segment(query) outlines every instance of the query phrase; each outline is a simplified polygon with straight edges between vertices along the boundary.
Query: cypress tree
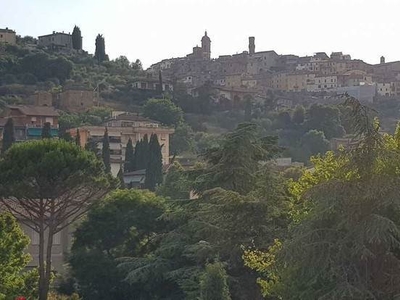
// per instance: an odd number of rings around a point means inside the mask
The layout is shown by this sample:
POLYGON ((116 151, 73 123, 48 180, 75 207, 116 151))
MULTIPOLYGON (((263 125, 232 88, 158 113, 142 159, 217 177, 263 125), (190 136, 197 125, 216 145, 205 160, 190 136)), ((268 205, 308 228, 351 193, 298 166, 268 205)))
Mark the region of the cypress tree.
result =
POLYGON ((72 34, 72 43, 73 49, 77 50, 81 50, 82 48, 82 38, 81 31, 79 27, 75 25, 72 34))
POLYGON ((119 171, 117 175, 117 177, 119 180, 120 185, 120 189, 125 189, 124 174, 123 168, 121 163, 121 165, 119 171))
POLYGON ((2 153, 4 154, 12 145, 15 141, 14 130, 13 118, 9 118, 6 123, 3 130, 3 134, 2 153))
POLYGON ((149 158, 146 170, 145 187, 153 192, 158 184, 162 183, 162 160, 161 147, 158 141, 157 135, 153 134, 150 139, 149 148, 149 158))
POLYGON ((47 123, 44 123, 44 125, 42 129, 42 139, 48 139, 52 138, 51 131, 51 126, 49 122, 45 122, 47 123))
POLYGON ((131 172, 135 170, 135 157, 133 149, 133 146, 131 138, 129 138, 126 148, 125 155, 125 166, 124 168, 125 172, 131 172))
POLYGON ((103 138, 102 153, 103 162, 105 167, 105 171, 108 173, 112 172, 111 171, 110 158, 110 148, 109 141, 108 130, 106 126, 105 131, 103 138))
POLYGON ((95 49, 95 54, 94 56, 98 62, 99 63, 100 63, 105 60, 106 60, 105 46, 105 42, 104 37, 100 34, 98 34, 96 38, 95 44, 96 48, 95 49))
POLYGON ((164 94, 163 93, 163 83, 161 70, 159 70, 159 80, 157 92, 160 95, 164 94))
POLYGON ((150 157, 149 148, 149 139, 147 134, 145 134, 142 141, 142 157, 141 157, 143 161, 143 168, 141 169, 146 169, 149 161, 149 155, 150 157))
POLYGON ((78 128, 77 130, 75 140, 75 142, 77 146, 81 146, 80 133, 78 128))

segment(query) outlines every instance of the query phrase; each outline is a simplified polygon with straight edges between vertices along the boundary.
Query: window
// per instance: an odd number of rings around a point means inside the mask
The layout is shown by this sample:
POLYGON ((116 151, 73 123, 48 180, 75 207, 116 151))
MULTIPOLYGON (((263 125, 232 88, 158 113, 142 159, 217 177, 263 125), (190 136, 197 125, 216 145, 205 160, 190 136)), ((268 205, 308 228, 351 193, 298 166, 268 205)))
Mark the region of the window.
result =
POLYGON ((50 125, 53 125, 53 118, 51 117, 46 117, 45 120, 46 123, 50 123, 50 125))

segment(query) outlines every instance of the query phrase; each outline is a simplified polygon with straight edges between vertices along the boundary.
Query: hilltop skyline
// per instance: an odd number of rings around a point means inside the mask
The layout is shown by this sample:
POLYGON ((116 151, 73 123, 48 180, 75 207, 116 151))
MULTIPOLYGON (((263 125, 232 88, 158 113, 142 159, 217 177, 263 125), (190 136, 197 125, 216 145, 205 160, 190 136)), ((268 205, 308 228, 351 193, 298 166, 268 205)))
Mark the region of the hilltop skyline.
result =
POLYGON ((113 59, 123 54, 133 61, 140 58, 145 68, 163 59, 184 56, 192 51, 192 47, 200 43, 200 39, 206 29, 212 41, 211 54, 213 58, 223 55, 240 53, 248 49, 248 36, 256 36, 256 51, 274 50, 279 54, 311 55, 316 52, 333 52, 340 51, 372 64, 379 63, 380 56, 385 56, 387 61, 399 60, 396 28, 400 28, 400 21, 395 14, 400 8, 400 3, 390 0, 381 0, 378 6, 371 0, 334 1, 300 0, 265 1, 253 0, 244 2, 223 0, 216 2, 209 0, 173 0, 169 1, 139 0, 134 3, 126 0, 107 1, 73 0, 55 5, 53 1, 45 0, 32 1, 18 0, 6 4, 0 12, 0 28, 8 27, 16 31, 20 36, 30 35, 35 37, 57 31, 71 32, 75 24, 81 28, 83 37, 83 48, 93 54, 95 37, 99 33, 104 34, 107 54, 113 59))

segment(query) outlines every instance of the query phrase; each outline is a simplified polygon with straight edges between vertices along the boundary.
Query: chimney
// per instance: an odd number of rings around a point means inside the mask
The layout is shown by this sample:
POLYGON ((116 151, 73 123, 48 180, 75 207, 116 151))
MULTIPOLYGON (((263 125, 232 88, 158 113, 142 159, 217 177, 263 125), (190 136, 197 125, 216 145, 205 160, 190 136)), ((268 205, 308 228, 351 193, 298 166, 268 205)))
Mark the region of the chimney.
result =
POLYGON ((381 56, 380 60, 380 64, 385 64, 385 57, 383 56, 381 56))
POLYGON ((251 55, 255 54, 255 37, 249 37, 249 54, 251 55))

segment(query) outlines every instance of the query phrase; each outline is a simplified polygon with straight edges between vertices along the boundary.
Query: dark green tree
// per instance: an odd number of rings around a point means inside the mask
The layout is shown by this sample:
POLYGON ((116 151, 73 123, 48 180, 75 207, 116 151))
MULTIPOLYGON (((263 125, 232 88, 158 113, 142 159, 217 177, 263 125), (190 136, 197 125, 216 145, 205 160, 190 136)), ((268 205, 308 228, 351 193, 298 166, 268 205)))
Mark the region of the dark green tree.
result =
POLYGON ((303 106, 301 105, 297 105, 293 113, 292 120, 293 123, 299 125, 303 123, 305 119, 305 110, 303 106))
POLYGON ((134 158, 134 162, 135 170, 143 170, 147 168, 149 160, 150 155, 149 150, 149 142, 147 134, 145 135, 144 135, 143 139, 137 142, 135 147, 134 158))
POLYGON ((304 125, 307 131, 313 129, 324 132, 325 137, 329 140, 335 137, 339 137, 343 136, 344 132, 344 128, 341 124, 340 115, 340 110, 336 107, 328 106, 317 104, 313 104, 307 111, 306 116, 306 120, 304 125))
POLYGON ((175 133, 171 136, 170 147, 170 152, 174 154, 180 154, 184 152, 193 150, 194 146, 193 135, 193 131, 191 127, 185 123, 180 123, 175 129, 175 133))
POLYGON ((154 191, 157 185, 161 184, 163 179, 162 170, 162 155, 161 150, 162 146, 160 146, 159 142, 156 134, 152 134, 150 139, 149 146, 149 152, 148 150, 149 155, 148 164, 146 169, 145 188, 150 189, 148 190, 154 191))
POLYGON ((38 233, 39 237, 39 300, 47 300, 50 282, 52 275, 52 264, 51 257, 54 235, 65 228, 85 214, 93 202, 108 193, 114 183, 104 172, 101 162, 92 154, 83 150, 74 144, 63 140, 47 139, 40 140, 17 144, 8 150, 0 161, 0 198, 1 206, 13 214, 15 218, 32 230, 38 233))
POLYGON ((95 45, 95 54, 94 56, 98 63, 100 63, 106 60, 107 56, 106 57, 105 46, 105 42, 104 37, 100 34, 98 34, 96 38, 95 45))
POLYGON ((125 164, 124 171, 127 172, 131 172, 135 170, 134 152, 131 138, 129 138, 126 148, 125 153, 125 164))
POLYGON ((78 50, 82 50, 82 38, 81 31, 79 27, 75 25, 72 34, 72 41, 73 49, 78 50))
POLYGON ((228 277, 224 268, 223 264, 219 262, 214 263, 206 265, 205 272, 202 276, 200 282, 200 295, 201 293, 200 300, 231 300, 229 289, 227 282, 228 277))
POLYGON ((166 125, 178 125, 183 119, 183 114, 182 109, 174 104, 171 100, 167 99, 151 99, 146 102, 143 108, 143 115, 149 118, 160 122, 166 125))
POLYGON ((79 129, 77 129, 76 133, 75 142, 77 146, 81 146, 81 139, 79 129))
POLYGON ((168 172, 166 176, 165 181, 157 190, 157 193, 165 197, 169 197, 172 199, 189 199, 189 197, 191 186, 191 182, 188 177, 188 175, 183 168, 178 162, 174 162, 168 169, 168 172))
POLYGON ((48 139, 52 138, 51 131, 51 124, 49 122, 45 122, 47 123, 44 123, 44 125, 42 129, 42 139, 48 139))
POLYGON ((124 175, 124 170, 122 165, 121 165, 119 170, 117 174, 117 179, 118 177, 120 189, 124 189, 125 188, 124 175))
MULTIPOLYGON (((125 280, 125 272, 117 267, 118 261, 121 257, 131 256, 137 259, 147 256, 150 250, 157 244, 159 235, 163 232, 165 225, 161 217, 166 210, 165 200, 148 191, 140 190, 116 190, 96 205, 89 213, 85 221, 80 224, 75 233, 75 237, 69 261, 72 268, 72 273, 80 287, 80 292, 85 299, 92 300, 99 300, 118 299, 122 300, 139 299, 159 299, 171 286, 167 282, 146 282, 129 285, 125 280)), ((155 277, 160 277, 154 269, 155 277)))
POLYGON ((102 143, 102 158, 104 165, 106 173, 110 173, 111 172, 110 155, 110 149, 108 132, 108 128, 106 126, 105 131, 102 143))
POLYGON ((163 82, 161 70, 159 70, 159 81, 157 87, 157 94, 162 95, 163 93, 163 82))
POLYGON ((14 130, 13 118, 9 118, 6 123, 3 130, 2 152, 4 154, 12 145, 15 141, 14 130))

